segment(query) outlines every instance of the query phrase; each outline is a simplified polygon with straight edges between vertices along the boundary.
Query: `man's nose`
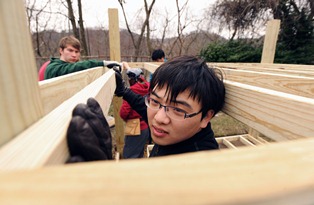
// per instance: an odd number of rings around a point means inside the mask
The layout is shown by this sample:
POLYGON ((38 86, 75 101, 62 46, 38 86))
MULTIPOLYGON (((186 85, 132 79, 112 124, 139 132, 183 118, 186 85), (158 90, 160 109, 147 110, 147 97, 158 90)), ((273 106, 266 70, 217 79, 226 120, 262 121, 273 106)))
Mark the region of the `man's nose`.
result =
POLYGON ((166 112, 166 107, 162 106, 156 113, 154 119, 155 117, 155 120, 161 123, 167 123, 169 121, 169 117, 166 112))

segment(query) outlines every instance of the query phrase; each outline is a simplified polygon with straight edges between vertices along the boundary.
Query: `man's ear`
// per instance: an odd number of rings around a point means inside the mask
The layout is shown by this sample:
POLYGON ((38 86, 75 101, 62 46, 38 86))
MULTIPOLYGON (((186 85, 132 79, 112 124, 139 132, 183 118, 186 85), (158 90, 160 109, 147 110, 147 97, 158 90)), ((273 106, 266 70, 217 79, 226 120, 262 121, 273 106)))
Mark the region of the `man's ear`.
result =
POLYGON ((208 124, 214 115, 214 111, 213 110, 209 110, 204 118, 202 119, 201 124, 201 128, 203 128, 207 127, 208 124))
POLYGON ((61 48, 59 48, 59 53, 61 57, 61 53, 63 52, 63 49, 61 48))

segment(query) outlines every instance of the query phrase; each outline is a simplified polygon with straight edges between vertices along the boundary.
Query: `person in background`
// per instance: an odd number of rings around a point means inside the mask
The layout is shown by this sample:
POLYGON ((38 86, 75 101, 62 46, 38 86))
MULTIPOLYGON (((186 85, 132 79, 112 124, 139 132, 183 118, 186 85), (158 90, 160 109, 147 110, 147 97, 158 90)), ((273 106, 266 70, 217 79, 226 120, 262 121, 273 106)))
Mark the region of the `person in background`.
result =
POLYGON ((79 71, 80 71, 91 68, 101 66, 106 66, 109 64, 113 63, 117 63, 118 65, 118 62, 112 61, 106 61, 90 60, 78 61, 80 60, 80 56, 81 46, 80 41, 73 36, 66 36, 61 39, 59 43, 59 48, 60 58, 51 58, 49 63, 45 71, 44 78, 48 79, 79 71))
POLYGON ((165 62, 166 60, 164 51, 161 49, 158 49, 154 50, 151 57, 152 59, 152 61, 157 62, 165 62))
POLYGON ((144 97, 135 93, 124 85, 120 71, 116 70, 116 86, 115 95, 123 98, 142 118, 148 124, 154 145, 149 157, 162 156, 192 152, 219 149, 218 144, 214 136, 210 121, 223 107, 225 100, 225 89, 223 81, 223 76, 220 70, 208 66, 204 60, 191 56, 180 56, 164 63, 159 66, 154 73, 150 83, 149 94, 144 97))
MULTIPOLYGON (((140 118, 140 131, 141 129, 140 135, 125 135, 125 143, 123 151, 123 159, 134 158, 143 158, 145 145, 150 135, 147 123, 143 120, 139 114, 134 110, 132 108, 127 101, 124 100, 120 109, 120 117, 125 121, 131 119, 140 118)), ((130 90, 139 95, 144 96, 148 93, 149 88, 149 84, 142 75, 142 70, 139 68, 129 68, 128 63, 123 63, 123 65, 126 65, 127 70, 127 74, 130 86, 130 90)))
MULTIPOLYGON (((165 58, 165 54, 163 50, 161 49, 157 49, 153 51, 152 54, 151 58, 153 62, 165 62, 168 60, 165 58)), ((148 81, 150 82, 152 78, 152 74, 150 74, 149 77, 148 81)))

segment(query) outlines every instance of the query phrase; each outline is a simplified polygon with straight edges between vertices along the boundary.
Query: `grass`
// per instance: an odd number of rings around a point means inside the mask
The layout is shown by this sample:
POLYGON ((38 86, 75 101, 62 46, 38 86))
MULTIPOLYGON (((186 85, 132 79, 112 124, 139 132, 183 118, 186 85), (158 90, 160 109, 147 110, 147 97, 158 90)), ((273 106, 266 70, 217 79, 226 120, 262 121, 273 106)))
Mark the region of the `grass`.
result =
POLYGON ((248 126, 229 116, 221 112, 220 112, 211 120, 212 128, 215 134, 215 137, 219 137, 235 135, 244 134, 248 133, 249 128, 248 126))

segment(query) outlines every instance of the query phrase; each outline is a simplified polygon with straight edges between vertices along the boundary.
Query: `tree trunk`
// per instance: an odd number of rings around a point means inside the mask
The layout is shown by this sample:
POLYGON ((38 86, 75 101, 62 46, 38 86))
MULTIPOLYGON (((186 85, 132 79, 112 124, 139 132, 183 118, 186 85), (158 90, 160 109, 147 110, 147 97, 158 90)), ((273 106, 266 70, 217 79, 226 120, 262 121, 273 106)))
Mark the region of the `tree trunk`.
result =
POLYGON ((71 23, 73 31, 74 36, 78 39, 80 39, 79 37, 79 33, 76 26, 76 22, 74 14, 72 5, 72 1, 70 0, 66 0, 68 7, 68 17, 71 23))
POLYGON ((81 0, 78 0, 79 17, 79 21, 78 21, 80 29, 80 39, 83 49, 82 54, 83 56, 87 56, 89 55, 89 51, 86 40, 84 24, 82 11, 82 7, 81 0))

